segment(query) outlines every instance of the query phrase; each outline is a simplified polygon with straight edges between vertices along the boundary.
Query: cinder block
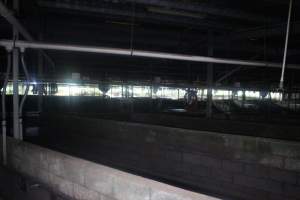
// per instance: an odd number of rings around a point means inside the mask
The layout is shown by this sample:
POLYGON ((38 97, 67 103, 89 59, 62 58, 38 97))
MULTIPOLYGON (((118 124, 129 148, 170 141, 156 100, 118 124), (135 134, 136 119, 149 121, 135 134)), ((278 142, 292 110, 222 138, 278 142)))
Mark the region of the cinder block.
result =
POLYGON ((11 143, 7 146, 11 146, 10 147, 8 151, 14 156, 18 156, 16 157, 22 158, 25 153, 26 149, 24 145, 21 145, 23 144, 16 141, 8 140, 11 143))
POLYGON ((268 199, 271 200, 294 200, 296 199, 291 199, 286 197, 285 195, 281 195, 270 193, 268 199))
POLYGON ((74 197, 73 192, 73 183, 62 178, 53 174, 49 174, 49 181, 51 189, 59 194, 62 194, 64 196, 68 196, 66 197, 72 198, 74 197))
POLYGON ((58 156, 55 152, 50 152, 47 154, 47 158, 49 165, 49 172, 54 174, 58 176, 62 174, 61 170, 63 169, 63 157, 58 156))
POLYGON ((29 162, 24 162, 23 159, 19 169, 19 172, 27 176, 31 177, 35 177, 36 175, 36 168, 38 168, 38 166, 32 165, 31 166, 29 162))
POLYGON ((297 182, 297 173, 294 173, 290 171, 283 170, 272 168, 270 168, 270 179, 283 182, 292 184, 296 184, 297 182))
POLYGON ((213 157, 202 154, 196 154, 184 153, 183 155, 183 159, 185 163, 189 163, 191 164, 204 166, 209 167, 217 168, 221 168, 221 160, 213 157))
POLYGON ((215 156, 221 156, 219 157, 229 156, 224 151, 224 138, 221 136, 217 134, 210 133, 201 131, 201 134, 199 134, 199 131, 190 131, 184 135, 182 140, 179 142, 183 143, 183 148, 187 151, 196 152, 209 153, 215 156))
POLYGON ((264 200, 268 199, 269 195, 269 192, 257 189, 239 185, 234 184, 227 182, 223 182, 220 187, 219 190, 221 193, 229 197, 233 197, 232 199, 252 200, 264 200))
POLYGON ((54 174, 78 184, 84 185, 84 176, 85 166, 87 162, 83 160, 64 155, 59 153, 53 152, 49 152, 47 157, 49 164, 49 171, 54 174))
POLYGON ((283 189, 282 186, 282 184, 278 182, 264 179, 251 177, 239 174, 234 176, 234 182, 235 184, 258 189, 274 193, 279 194, 281 194, 283 189))
POLYGON ((235 136, 238 137, 242 140, 242 151, 247 152, 251 152, 255 153, 257 150, 257 146, 258 142, 256 138, 245 137, 235 136))
POLYGON ((23 160, 27 162, 31 163, 31 165, 35 165, 43 169, 48 170, 47 150, 39 147, 27 144, 25 144, 25 149, 23 160))
POLYGON ((204 191, 206 191, 214 193, 219 193, 219 192, 221 185, 221 181, 218 181, 209 177, 202 177, 204 178, 199 178, 195 183, 198 187, 204 191))
POLYGON ((212 179, 214 179, 227 182, 233 182, 233 174, 234 173, 230 172, 220 169, 212 169, 212 176, 211 174, 212 179))
POLYGON ((272 153, 272 154, 282 156, 289 158, 291 158, 300 159, 300 144, 298 143, 293 142, 277 141, 271 141, 270 145, 272 153))
POLYGON ((19 171, 21 170, 21 167, 23 163, 22 162, 20 158, 16 156, 11 155, 9 156, 8 157, 8 162, 9 166, 13 168, 14 170, 19 171))
POLYGON ((256 151, 256 141, 254 138, 242 136, 236 135, 223 135, 224 143, 224 147, 227 148, 233 149, 236 151, 254 152, 256 151))
MULTIPOLYGON (((183 200, 183 198, 176 194, 168 193, 163 191, 155 190, 151 190, 151 200, 183 200)), ((187 200, 189 199, 184 199, 187 200)))
POLYGON ((101 200, 101 195, 98 193, 94 191, 88 189, 84 187, 77 184, 72 185, 74 186, 73 191, 74 198, 80 200, 101 200))
POLYGON ((285 195, 290 197, 297 198, 297 199, 300 198, 300 188, 299 186, 295 186, 287 184, 284 187, 284 193, 285 195))
POLYGON ((264 166, 258 165, 246 164, 245 167, 245 173, 247 176, 261 178, 269 178, 269 168, 264 166))
POLYGON ((114 195, 113 195, 115 199, 126 200, 150 200, 150 188, 146 185, 140 182, 132 181, 130 177, 124 177, 116 176, 114 179, 113 191, 114 195))
MULTIPOLYGON (((181 162, 182 160, 182 153, 178 151, 174 151, 166 150, 164 151, 165 157, 167 160, 181 162)), ((160 153, 162 153, 161 151, 160 153)))
POLYGON ((260 155, 258 162, 260 164, 270 167, 283 168, 284 166, 284 158, 280 156, 266 155, 260 155))
POLYGON ((239 160, 241 162, 252 164, 258 164, 263 165, 267 167, 270 167, 283 168, 284 164, 284 158, 280 156, 266 155, 262 155, 258 153, 246 152, 237 151, 236 153, 235 151, 235 159, 239 160))
POLYGON ((101 195, 100 199, 101 197, 101 200, 117 200, 115 199, 114 198, 109 196, 101 195))
POLYGON ((257 163, 259 158, 258 159, 258 155, 252 152, 246 152, 238 150, 236 151, 234 151, 234 155, 233 155, 235 160, 239 160, 237 161, 245 163, 255 164, 257 163))
POLYGON ((299 172, 300 172, 300 160, 287 158, 285 161, 285 169, 294 171, 299 172))
POLYGON ((85 183, 84 185, 88 188, 98 192, 104 195, 109 196, 113 196, 113 192, 114 176, 108 168, 91 163, 90 164, 86 166, 84 175, 85 177, 85 183))
POLYGON ((192 166, 188 166, 190 170, 190 171, 187 175, 187 176, 191 175, 191 178, 195 180, 197 180, 198 177, 210 177, 211 175, 211 168, 202 166, 198 166, 194 165, 192 166))
POLYGON ((85 161, 77 159, 64 159, 63 162, 63 169, 65 169, 65 171, 62 171, 62 177, 72 181, 72 182, 84 185, 85 181, 84 180, 84 174, 86 163, 85 161))
POLYGON ((49 172, 44 169, 38 168, 36 168, 35 171, 34 178, 40 182, 48 185, 50 183, 49 176, 49 172))
POLYGON ((222 163, 222 169, 226 170, 227 171, 238 173, 239 173, 243 172, 244 168, 244 164, 242 163, 229 160, 223 160, 222 163))

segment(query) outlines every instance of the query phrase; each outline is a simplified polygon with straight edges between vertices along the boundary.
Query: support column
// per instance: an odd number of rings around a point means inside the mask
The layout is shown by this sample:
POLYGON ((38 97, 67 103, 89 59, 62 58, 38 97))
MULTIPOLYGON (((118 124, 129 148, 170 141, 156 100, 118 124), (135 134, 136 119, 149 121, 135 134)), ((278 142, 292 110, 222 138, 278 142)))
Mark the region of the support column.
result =
POLYGON ((242 107, 246 106, 245 105, 246 99, 246 92, 247 91, 243 90, 242 97, 242 107))
MULTIPOLYGON (((18 48, 14 48, 13 51, 13 71, 12 69, 13 75, 13 135, 15 139, 20 139, 19 130, 19 90, 18 86, 19 86, 18 82, 19 76, 19 57, 20 55, 19 50, 18 48)), ((14 25, 13 28, 13 40, 18 40, 19 38, 19 33, 16 27, 14 25)), ((17 13, 19 10, 19 0, 14 0, 13 3, 13 8, 17 13)))
MULTIPOLYGON (((213 97, 212 93, 213 85, 213 63, 208 63, 207 66, 207 99, 206 112, 206 116, 207 118, 211 118, 212 116, 212 105, 213 97)), ((210 32, 208 34, 208 56, 212 57, 213 55, 213 34, 214 33, 210 32)))
POLYGON ((19 70, 19 49, 15 48, 14 50, 13 48, 13 134, 15 139, 19 139, 20 138, 19 135, 19 90, 18 86, 19 70))
MULTIPOLYGON (((44 62, 43 58, 43 54, 40 50, 38 53, 38 90, 39 88, 38 93, 38 112, 42 112, 43 102, 43 84, 42 86, 43 80, 42 82, 43 74, 43 66, 44 62)), ((40 41, 42 40, 42 36, 40 33, 39 39, 40 41)))

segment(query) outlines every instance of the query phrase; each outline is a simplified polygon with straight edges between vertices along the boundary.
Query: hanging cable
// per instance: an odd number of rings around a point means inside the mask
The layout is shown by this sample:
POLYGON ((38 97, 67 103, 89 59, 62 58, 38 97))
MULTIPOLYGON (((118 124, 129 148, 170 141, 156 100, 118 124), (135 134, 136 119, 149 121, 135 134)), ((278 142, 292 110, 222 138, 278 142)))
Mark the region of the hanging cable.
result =
POLYGON ((288 18, 286 34, 285 45, 283 61, 281 77, 279 87, 280 90, 283 90, 284 84, 284 79, 286 64, 287 50, 288 46, 289 38, 290 27, 291 15, 293 4, 293 0, 290 0, 289 9, 288 18))
POLYGON ((24 104, 26 100, 29 90, 30 83, 30 79, 26 64, 24 58, 24 50, 22 50, 21 53, 21 61, 24 72, 26 79, 26 87, 25 92, 22 99, 21 100, 19 108, 19 118, 20 134, 20 139, 23 140, 23 121, 22 117, 24 104))
POLYGON ((5 78, 2 91, 2 144, 3 152, 2 150, 3 156, 3 165, 6 165, 7 163, 7 147, 6 143, 7 129, 6 124, 7 126, 6 117, 6 105, 5 101, 6 95, 6 91, 8 83, 9 78, 9 74, 11 70, 11 53, 12 52, 8 51, 7 56, 7 68, 5 76, 5 78))

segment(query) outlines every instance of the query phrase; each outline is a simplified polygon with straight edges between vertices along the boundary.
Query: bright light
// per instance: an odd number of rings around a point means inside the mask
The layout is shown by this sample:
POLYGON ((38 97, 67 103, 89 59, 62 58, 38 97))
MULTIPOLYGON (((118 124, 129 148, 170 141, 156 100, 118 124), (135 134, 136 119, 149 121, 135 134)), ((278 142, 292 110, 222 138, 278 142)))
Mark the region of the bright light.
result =
MULTIPOLYGON (((128 98, 132 97, 137 98, 151 98, 151 97, 155 99, 160 98, 177 100, 179 99, 183 99, 186 92, 187 88, 180 88, 160 86, 155 94, 154 92, 155 86, 137 85, 111 85, 110 89, 106 94, 111 98, 128 98)), ((56 83, 57 87, 57 92, 54 94, 49 94, 47 95, 60 96, 103 96, 102 92, 98 89, 98 84, 90 84, 68 83, 56 83)), ((242 100, 243 96, 243 91, 239 90, 213 89, 213 100, 231 100, 234 93, 234 100, 242 100)), ((261 99, 259 91, 251 90, 245 90, 245 96, 246 100, 259 100, 261 99)), ((207 97, 207 88, 196 88, 197 92, 198 100, 205 100, 207 97)), ((269 92, 268 97, 275 101, 281 101, 283 97, 282 93, 278 92, 269 92)), ((13 85, 10 81, 7 86, 7 94, 10 95, 13 93, 13 85)), ((19 93, 23 94, 25 90, 25 82, 19 82, 19 93)), ((31 84, 28 95, 33 95, 32 91, 34 86, 38 84, 36 81, 32 81, 31 84)), ((48 92, 50 90, 50 85, 54 83, 43 83, 48 92)))

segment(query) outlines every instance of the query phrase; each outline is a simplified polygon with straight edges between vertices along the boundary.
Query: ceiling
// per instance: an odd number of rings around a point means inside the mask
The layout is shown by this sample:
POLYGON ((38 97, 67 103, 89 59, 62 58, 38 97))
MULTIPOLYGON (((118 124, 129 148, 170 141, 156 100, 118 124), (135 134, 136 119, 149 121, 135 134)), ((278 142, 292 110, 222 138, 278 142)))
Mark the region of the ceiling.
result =
MULTIPOLYGON (((288 7, 288 1, 282 0, 136 0, 33 0, 31 1, 20 1, 20 11, 15 15, 33 36, 37 40, 49 42, 138 49, 207 56, 210 49, 215 57, 282 62, 288 7)), ((79 72, 93 80, 98 80, 104 77, 111 77, 123 80, 152 80, 156 75, 167 81, 198 82, 205 84, 207 63, 199 63, 165 60, 122 57, 116 56, 47 51, 47 53, 56 63, 55 72, 50 68, 48 63, 44 60, 44 77, 67 77, 72 72, 79 72)), ((229 72, 235 71, 220 83, 226 85, 231 85, 235 82, 240 82, 245 85, 273 85, 278 83, 280 76, 280 69, 267 69, 243 67, 226 65, 214 65, 214 82, 229 72)), ((295 2, 292 15, 292 22, 287 62, 300 65, 300 48, 300 17, 296 11, 300 7, 299 3, 295 2)), ((37 63, 37 52, 30 51, 26 54, 32 74, 36 74, 38 70, 37 63)), ((11 39, 11 26, 1 17, 0 22, 0 30, 1 38, 11 39)), ((287 70, 287 82, 290 87, 299 84, 299 70, 287 70)), ((11 1, 4 1, 8 8, 12 9, 11 1)), ((2 53, 2 57, 6 56, 2 53)))

